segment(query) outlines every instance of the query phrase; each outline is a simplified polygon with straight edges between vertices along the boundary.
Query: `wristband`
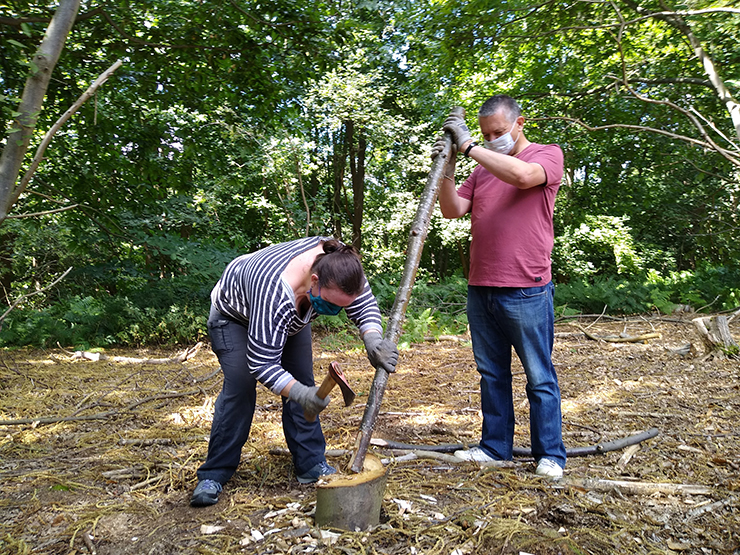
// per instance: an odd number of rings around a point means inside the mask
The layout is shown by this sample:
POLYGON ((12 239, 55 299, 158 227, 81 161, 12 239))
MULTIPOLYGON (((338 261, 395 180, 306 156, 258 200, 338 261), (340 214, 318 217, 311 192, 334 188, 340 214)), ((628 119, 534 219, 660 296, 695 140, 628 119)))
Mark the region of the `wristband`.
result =
POLYGON ((467 159, 469 157, 469 153, 471 149, 475 146, 477 146, 477 143, 475 142, 471 142, 469 146, 467 148, 464 153, 464 155, 467 159))

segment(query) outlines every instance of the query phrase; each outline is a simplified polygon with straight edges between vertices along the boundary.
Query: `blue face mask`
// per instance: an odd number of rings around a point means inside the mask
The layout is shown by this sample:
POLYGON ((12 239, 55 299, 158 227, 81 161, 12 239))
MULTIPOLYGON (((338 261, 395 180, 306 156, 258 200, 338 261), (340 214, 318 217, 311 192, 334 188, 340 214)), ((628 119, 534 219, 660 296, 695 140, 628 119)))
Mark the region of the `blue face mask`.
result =
POLYGON ((341 311, 343 307, 331 303, 321 298, 320 284, 318 297, 313 295, 310 288, 308 292, 309 299, 314 310, 316 312, 321 315, 337 315, 341 311))

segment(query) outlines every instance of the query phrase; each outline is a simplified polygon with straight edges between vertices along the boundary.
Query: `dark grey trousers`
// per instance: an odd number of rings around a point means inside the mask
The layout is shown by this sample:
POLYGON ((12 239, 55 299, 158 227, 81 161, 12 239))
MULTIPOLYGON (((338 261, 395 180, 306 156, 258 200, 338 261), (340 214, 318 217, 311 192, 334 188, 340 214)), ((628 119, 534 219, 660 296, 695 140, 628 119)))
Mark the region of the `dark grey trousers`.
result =
MULTIPOLYGON (((212 347, 220 362, 224 378, 222 391, 216 400, 206 462, 197 471, 198 480, 211 479, 224 484, 229 480, 236 470, 240 461, 242 448, 248 438, 256 404, 256 381, 247 369, 247 328, 243 324, 227 317, 212 307, 207 324, 212 347)), ((282 420, 284 434, 297 474, 302 474, 325 459, 325 441, 318 417, 313 423, 305 419, 300 405, 283 397, 282 420)), ((297 381, 310 386, 314 386, 311 334, 311 329, 309 325, 296 335, 288 338, 283 351, 281 364, 297 381)))

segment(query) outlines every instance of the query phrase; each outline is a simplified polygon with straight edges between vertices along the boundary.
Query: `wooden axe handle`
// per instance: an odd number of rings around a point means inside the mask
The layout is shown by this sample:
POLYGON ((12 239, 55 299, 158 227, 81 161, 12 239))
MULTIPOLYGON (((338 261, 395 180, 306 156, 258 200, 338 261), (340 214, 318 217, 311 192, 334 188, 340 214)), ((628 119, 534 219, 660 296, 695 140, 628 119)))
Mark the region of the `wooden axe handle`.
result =
POLYGON ((321 398, 321 399, 325 399, 336 385, 337 385, 335 381, 332 377, 331 374, 327 374, 317 392, 317 396, 321 398))
MULTIPOLYGON (((330 374, 327 374, 317 392, 317 396, 321 398, 321 399, 325 399, 336 385, 335 381, 330 374)), ((304 413, 306 420, 310 422, 314 422, 316 418, 316 415, 309 415, 304 413)))

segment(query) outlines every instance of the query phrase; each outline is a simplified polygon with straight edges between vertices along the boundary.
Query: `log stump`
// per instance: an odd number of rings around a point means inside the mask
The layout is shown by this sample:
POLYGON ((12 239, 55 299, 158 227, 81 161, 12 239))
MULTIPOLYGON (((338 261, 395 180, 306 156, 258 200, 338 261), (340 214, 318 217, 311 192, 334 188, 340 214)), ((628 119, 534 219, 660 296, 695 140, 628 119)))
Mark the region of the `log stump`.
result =
POLYGON ((739 358, 740 352, 740 346, 735 342, 730 333, 728 319, 722 315, 700 317, 692 320, 702 339, 704 344, 708 351, 707 356, 714 356, 720 358, 739 358))
POLYGON ((357 474, 343 475, 337 474, 324 477, 317 485, 317 500, 315 516, 316 525, 323 528, 331 528, 350 531, 365 530, 379 524, 381 504, 384 496, 386 481, 386 470, 379 459, 371 455, 367 455, 364 461, 364 470, 357 474))

